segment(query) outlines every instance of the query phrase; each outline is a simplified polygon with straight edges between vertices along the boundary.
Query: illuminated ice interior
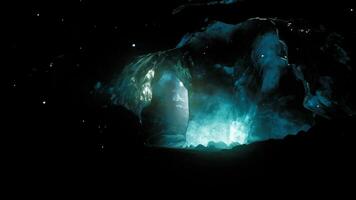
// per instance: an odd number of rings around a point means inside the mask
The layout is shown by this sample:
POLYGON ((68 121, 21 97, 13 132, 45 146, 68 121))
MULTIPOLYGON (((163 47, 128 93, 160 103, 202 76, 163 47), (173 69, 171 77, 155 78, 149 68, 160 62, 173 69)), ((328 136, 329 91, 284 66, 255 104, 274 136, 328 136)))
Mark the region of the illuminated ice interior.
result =
POLYGON ((233 97, 218 91, 214 95, 204 94, 195 94, 190 98, 195 102, 191 104, 191 110, 195 113, 191 115, 186 134, 186 147, 195 147, 199 145, 206 146, 213 146, 219 148, 229 148, 238 145, 245 144, 247 143, 252 124, 253 111, 245 113, 239 112, 238 106, 233 97))
POLYGON ((154 69, 153 71, 152 69, 148 71, 144 78, 144 82, 141 87, 142 87, 142 92, 140 96, 140 100, 143 101, 151 101, 152 97, 152 93, 151 82, 154 77, 154 69))
POLYGON ((224 120, 223 118, 219 119, 213 119, 211 118, 203 120, 201 123, 194 121, 190 121, 188 126, 186 138, 186 145, 194 147, 200 145, 207 146, 213 143, 223 143, 229 146, 233 146, 241 144, 246 144, 249 131, 248 123, 246 123, 245 119, 237 119, 233 120, 233 119, 224 120))
POLYGON ((228 24, 216 21, 210 24, 201 32, 186 34, 174 49, 147 54, 136 58, 124 68, 118 77, 107 87, 95 87, 108 96, 112 104, 124 106, 138 116, 143 127, 145 144, 173 148, 193 148, 202 146, 225 149, 244 144, 271 139, 279 139, 291 134, 296 134, 301 131, 306 131, 314 124, 313 115, 328 117, 328 112, 338 105, 334 99, 332 88, 334 83, 332 76, 314 76, 312 82, 306 79, 311 76, 303 69, 306 64, 289 63, 288 50, 287 44, 279 38, 280 33, 273 21, 269 19, 253 18, 237 24, 228 24))

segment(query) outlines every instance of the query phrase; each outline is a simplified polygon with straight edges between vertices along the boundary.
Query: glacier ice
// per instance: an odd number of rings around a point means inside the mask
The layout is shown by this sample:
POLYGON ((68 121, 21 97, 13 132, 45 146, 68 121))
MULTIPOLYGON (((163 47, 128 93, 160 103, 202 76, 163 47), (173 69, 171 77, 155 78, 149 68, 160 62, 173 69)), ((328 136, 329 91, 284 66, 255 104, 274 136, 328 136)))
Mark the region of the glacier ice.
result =
MULTIPOLYGON (((214 145, 219 148, 230 148, 234 146, 274 138, 282 138, 289 134, 295 134, 302 130, 307 131, 314 123, 313 116, 316 114, 327 118, 338 104, 333 95, 333 79, 328 76, 319 76, 317 84, 309 79, 310 75, 305 68, 306 63, 290 63, 287 43, 281 40, 277 25, 272 19, 254 18, 237 24, 227 24, 219 21, 209 24, 204 31, 186 34, 174 49, 147 54, 136 58, 124 68, 123 72, 107 87, 103 89, 110 97, 112 104, 124 106, 139 116, 145 130, 145 144, 179 148, 214 145)), ((336 52, 341 52, 345 61, 345 52, 340 49, 336 52)))

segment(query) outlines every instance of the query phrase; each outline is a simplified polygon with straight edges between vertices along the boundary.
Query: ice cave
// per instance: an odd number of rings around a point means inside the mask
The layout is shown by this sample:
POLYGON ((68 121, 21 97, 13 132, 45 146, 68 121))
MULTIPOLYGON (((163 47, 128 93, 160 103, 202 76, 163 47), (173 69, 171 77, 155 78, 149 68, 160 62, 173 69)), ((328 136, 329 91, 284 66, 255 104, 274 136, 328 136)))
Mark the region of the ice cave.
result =
POLYGON ((229 24, 218 21, 211 23, 200 32, 189 33, 184 36, 175 48, 148 54, 135 58, 108 86, 103 89, 110 97, 112 104, 124 106, 138 116, 145 131, 144 137, 146 145, 174 148, 194 148, 199 146, 226 149, 239 145, 275 138, 282 138, 290 134, 296 134, 301 131, 307 131, 314 123, 313 118, 315 114, 328 117, 336 107, 340 106, 332 91, 333 78, 326 75, 319 75, 311 79, 306 68, 309 64, 301 62, 290 62, 288 52, 288 43, 282 40, 280 36, 279 25, 272 19, 253 18, 237 24, 229 24))

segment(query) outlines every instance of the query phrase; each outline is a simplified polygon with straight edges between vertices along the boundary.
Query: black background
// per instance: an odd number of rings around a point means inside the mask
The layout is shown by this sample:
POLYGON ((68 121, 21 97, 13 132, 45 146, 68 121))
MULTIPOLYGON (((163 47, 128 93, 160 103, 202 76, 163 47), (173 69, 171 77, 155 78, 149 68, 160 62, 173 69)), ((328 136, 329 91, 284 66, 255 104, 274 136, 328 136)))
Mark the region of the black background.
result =
MULTIPOLYGON (((317 119, 321 122, 308 133, 302 133, 297 136, 292 136, 280 141, 270 141, 249 145, 227 152, 190 152, 142 147, 141 132, 137 117, 121 107, 103 107, 103 101, 91 92, 96 82, 106 82, 135 56, 155 51, 173 48, 185 33, 196 31, 206 24, 205 19, 212 20, 217 19, 232 23, 237 23, 251 17, 277 17, 285 19, 303 19, 312 24, 324 24, 327 29, 345 34, 352 43, 355 38, 355 7, 346 1, 329 2, 317 1, 261 1, 251 0, 235 7, 225 6, 194 8, 188 9, 174 16, 170 13, 183 1, 108 1, 78 0, 68 1, 53 0, 49 1, 12 1, 10 6, 3 6, 5 60, 1 68, 7 73, 2 73, 8 93, 2 97, 5 119, 2 133, 4 146, 9 154, 9 168, 14 169, 17 177, 28 176, 35 177, 39 174, 47 174, 44 179, 53 180, 65 177, 69 179, 76 178, 80 180, 98 178, 128 181, 132 179, 145 186, 152 180, 211 184, 218 183, 241 183, 245 180, 255 180, 261 177, 271 180, 278 177, 284 180, 330 180, 337 177, 341 183, 345 179, 353 179, 354 171, 353 157, 354 118, 343 118, 331 120, 317 119)), ((351 55, 353 51, 349 43, 351 55)))

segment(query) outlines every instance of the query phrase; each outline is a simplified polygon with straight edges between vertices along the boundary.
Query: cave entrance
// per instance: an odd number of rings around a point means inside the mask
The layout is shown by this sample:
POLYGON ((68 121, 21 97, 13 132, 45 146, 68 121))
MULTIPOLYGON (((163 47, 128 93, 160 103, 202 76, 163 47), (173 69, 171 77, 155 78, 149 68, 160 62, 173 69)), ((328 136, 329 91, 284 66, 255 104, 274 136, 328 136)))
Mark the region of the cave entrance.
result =
POLYGON ((184 147, 187 138, 185 137, 189 119, 189 108, 188 91, 181 80, 171 71, 163 71, 152 85, 152 100, 150 106, 149 106, 143 110, 143 124, 147 137, 148 144, 168 147, 184 147))

